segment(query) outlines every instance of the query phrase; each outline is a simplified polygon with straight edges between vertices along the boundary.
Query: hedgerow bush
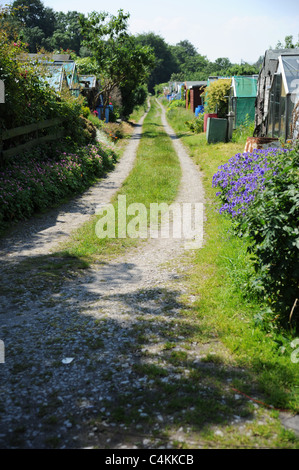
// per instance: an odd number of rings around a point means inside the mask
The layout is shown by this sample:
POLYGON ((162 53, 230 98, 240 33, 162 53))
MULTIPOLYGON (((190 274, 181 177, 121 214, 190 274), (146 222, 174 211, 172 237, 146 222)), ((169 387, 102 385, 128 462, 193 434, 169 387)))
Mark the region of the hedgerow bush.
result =
POLYGON ((184 108, 186 107, 186 103, 184 99, 178 99, 170 101, 167 107, 167 112, 174 108, 176 108, 180 107, 184 108))
POLYGON ((191 120, 185 121, 185 123, 188 129, 189 129, 194 133, 196 134, 201 133, 204 131, 204 114, 202 113, 195 117, 191 120))
MULTIPOLYGON (((247 249, 250 254, 255 271, 255 275, 250 282, 250 288, 261 295, 268 303, 267 315, 271 320, 276 319, 285 325, 289 322, 292 309, 299 297, 299 230, 298 226, 299 214, 299 147, 291 150, 270 149, 266 150, 257 150, 252 153, 237 154, 226 164, 221 166, 213 178, 213 186, 221 188, 217 194, 223 202, 219 212, 232 218, 232 227, 235 234, 245 239, 247 243, 247 249)), ((292 311, 292 321, 299 325, 298 308, 292 311)))
POLYGON ((60 117, 64 118, 64 129, 69 140, 84 145, 92 141, 94 134, 86 120, 81 119, 82 108, 85 103, 83 96, 75 97, 67 90, 57 93, 43 78, 46 69, 39 60, 32 62, 24 60, 27 50, 25 44, 18 40, 11 40, 11 34, 5 27, 5 16, 9 10, 0 7, 0 19, 1 23, 0 34, 0 78, 5 84, 5 102, 0 104, 0 125, 2 129, 11 129, 53 118, 60 117))
POLYGON ((218 118, 225 118, 227 114, 228 110, 228 97, 230 89, 231 83, 231 79, 218 79, 210 84, 206 89, 204 101, 205 101, 204 109, 205 107, 205 113, 214 113, 217 109, 218 118))
POLYGON ((4 168, 0 169, 0 222, 8 222, 27 218, 38 211, 46 209, 60 202, 67 197, 70 197, 85 190, 99 177, 103 176, 105 172, 110 170, 114 167, 117 157, 113 149, 103 143, 97 143, 66 151, 62 151, 57 149, 53 151, 56 155, 49 157, 48 149, 38 148, 30 152, 11 160, 4 168))

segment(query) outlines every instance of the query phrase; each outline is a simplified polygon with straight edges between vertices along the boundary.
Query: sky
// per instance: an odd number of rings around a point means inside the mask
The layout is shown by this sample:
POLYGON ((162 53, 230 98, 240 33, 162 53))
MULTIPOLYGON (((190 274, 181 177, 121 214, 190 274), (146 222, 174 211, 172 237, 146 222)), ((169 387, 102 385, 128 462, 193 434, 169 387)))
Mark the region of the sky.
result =
POLYGON ((176 0, 111 0, 107 1, 97 0, 42 0, 43 5, 57 11, 78 11, 86 15, 93 11, 104 11, 114 15, 121 9, 130 14, 128 25, 129 32, 134 34, 154 32, 163 38, 169 44, 174 45, 183 40, 189 40, 195 47, 200 54, 206 56, 211 62, 221 57, 226 57, 233 63, 240 63, 244 61, 250 63, 256 62, 270 47, 275 48, 278 41, 284 42, 285 36, 292 35, 294 42, 298 42, 299 28, 299 0, 251 0, 247 1, 237 0, 176 0))

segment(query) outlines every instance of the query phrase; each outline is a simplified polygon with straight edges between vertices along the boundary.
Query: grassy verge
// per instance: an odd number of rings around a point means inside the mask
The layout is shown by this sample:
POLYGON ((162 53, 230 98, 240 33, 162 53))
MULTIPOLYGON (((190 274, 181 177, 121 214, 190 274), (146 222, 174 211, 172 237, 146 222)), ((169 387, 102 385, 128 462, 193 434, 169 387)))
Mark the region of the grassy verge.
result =
MULTIPOLYGON (((299 408, 299 365, 290 359, 295 350, 290 346, 293 336, 291 331, 280 331, 275 327, 270 331, 264 331, 263 326, 256 323, 253 318, 265 307, 263 303, 245 293, 244 288, 250 262, 246 252, 246 247, 241 240, 230 234, 230 221, 218 213, 218 202, 215 195, 216 190, 212 188, 212 177, 219 165, 226 163, 230 157, 244 150, 245 140, 240 140, 236 143, 227 143, 207 144, 205 134, 193 134, 184 130, 179 108, 168 113, 168 118, 171 125, 180 136, 191 156, 203 172, 203 180, 207 202, 206 207, 207 222, 205 226, 206 240, 205 247, 196 254, 193 270, 189 274, 190 289, 199 300, 194 304, 202 324, 207 330, 214 330, 222 341, 234 355, 238 365, 253 373, 268 403, 279 409, 287 409, 298 412, 299 408)), ((242 384, 243 392, 246 392, 246 384, 242 384)))

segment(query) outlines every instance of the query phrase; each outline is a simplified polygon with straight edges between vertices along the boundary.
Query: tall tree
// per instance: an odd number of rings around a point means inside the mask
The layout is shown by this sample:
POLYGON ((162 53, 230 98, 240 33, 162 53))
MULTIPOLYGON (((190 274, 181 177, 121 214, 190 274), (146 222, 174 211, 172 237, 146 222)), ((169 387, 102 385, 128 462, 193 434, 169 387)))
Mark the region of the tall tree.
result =
POLYGON ((52 36, 55 29, 56 20, 54 11, 50 8, 45 8, 43 4, 40 0, 15 0, 12 5, 14 12, 12 19, 13 22, 17 22, 20 40, 28 43, 29 52, 35 52, 42 47, 46 47, 47 45, 46 39, 52 36))
POLYGON ((279 40, 275 48, 278 49, 287 49, 298 48, 299 46, 299 34, 297 43, 294 43, 293 40, 293 36, 291 35, 287 35, 286 37, 285 35, 284 43, 283 43, 279 40))
POLYGON ((152 32, 140 34, 136 36, 137 42, 143 46, 151 47, 155 56, 155 63, 151 71, 150 76, 148 82, 149 91, 153 93, 155 84, 167 82, 170 78, 171 74, 179 71, 178 68, 177 62, 172 52, 171 48, 160 35, 159 35, 152 32))
POLYGON ((179 67, 182 68, 182 65, 190 58, 197 56, 198 54, 195 47, 187 40, 183 40, 178 43, 174 46, 170 46, 171 51, 179 67))
POLYGON ((245 64, 238 65, 238 64, 233 65, 224 71, 223 75, 227 76, 242 75, 255 75, 259 73, 259 67, 245 63, 245 64))
POLYGON ((81 28, 79 20, 80 13, 76 11, 70 11, 66 13, 60 12, 55 12, 56 24, 55 30, 50 40, 50 46, 51 50, 56 49, 69 49, 73 51, 78 55, 80 52, 82 38, 81 35, 81 28))
POLYGON ((127 22, 130 15, 125 13, 120 9, 117 16, 111 15, 106 12, 92 12, 87 17, 80 15, 81 30, 83 38, 83 45, 86 45, 92 52, 102 76, 102 91, 104 98, 104 104, 108 106, 110 93, 116 88, 126 88, 126 94, 130 89, 130 94, 133 95, 135 90, 147 80, 151 68, 154 64, 155 59, 151 48, 147 46, 143 46, 137 42, 135 37, 131 36, 127 31, 128 26, 127 22))

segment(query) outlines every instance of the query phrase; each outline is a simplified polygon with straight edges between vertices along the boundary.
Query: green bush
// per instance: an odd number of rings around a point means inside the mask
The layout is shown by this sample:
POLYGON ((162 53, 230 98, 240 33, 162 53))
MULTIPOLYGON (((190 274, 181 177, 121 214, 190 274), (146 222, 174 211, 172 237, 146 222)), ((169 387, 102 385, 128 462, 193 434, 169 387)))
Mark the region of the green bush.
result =
POLYGON ((28 218, 37 211, 43 210, 61 202, 66 197, 70 197, 83 191, 99 177, 103 176, 105 172, 113 168, 117 158, 113 148, 101 143, 78 147, 70 146, 67 151, 60 149, 52 149, 50 156, 48 148, 39 147, 11 160, 0 173, 0 222, 8 222, 28 218))
MULTIPOLYGON (((65 132, 69 141, 78 143, 84 145, 92 141, 94 133, 91 130, 90 125, 80 118, 81 114, 87 112, 84 107, 85 102, 83 96, 75 97, 68 90, 64 90, 60 93, 56 93, 43 78, 44 71, 42 65, 37 61, 34 63, 20 59, 20 55, 26 53, 26 45, 21 43, 20 41, 12 42, 8 39, 8 35, 4 29, 0 31, 0 79, 5 83, 5 102, 1 105, 0 126, 4 129, 9 129, 34 123, 53 118, 60 117, 64 118, 64 124, 65 132)), ((0 9, 0 19, 3 14, 0 9)), ((18 138, 14 143, 18 144, 18 138)))
MULTIPOLYGON (((253 202, 249 207, 239 229, 244 230, 250 241, 249 251, 252 255, 254 265, 257 275, 253 282, 253 286, 264 293, 274 311, 279 314, 279 318, 285 323, 289 316, 296 299, 299 299, 299 230, 298 226, 299 214, 299 148, 282 155, 276 155, 272 162, 274 171, 266 177, 264 189, 257 194, 253 202)), ((293 319, 299 326, 298 306, 293 319)))
POLYGON ((231 79, 218 79, 210 84, 206 89, 205 98, 205 113, 213 113, 217 110, 218 118, 225 118, 227 114, 228 110, 228 97, 230 89, 231 83, 231 79))
POLYGON ((200 133, 202 133, 204 130, 204 114, 202 113, 190 121, 186 121, 185 123, 188 128, 193 132, 197 134, 200 133))
POLYGON ((254 132, 255 126, 255 122, 250 120, 249 115, 247 114, 244 122, 233 131, 232 140, 232 142, 240 142, 245 141, 248 136, 252 137, 254 132))
POLYGON ((176 99, 178 100, 173 100, 168 104, 167 111, 168 111, 174 108, 181 107, 185 108, 186 104, 185 100, 181 99, 176 99))
MULTIPOLYGON (((248 285, 249 291, 257 293, 262 299, 267 301, 269 308, 265 311, 268 318, 279 320, 282 324, 286 325, 293 307, 299 297, 299 230, 298 226, 299 214, 299 147, 292 150, 285 149, 281 150, 275 149, 257 150, 252 153, 237 154, 226 164, 221 166, 213 178, 213 187, 220 187, 221 191, 217 194, 223 202, 220 212, 228 214, 232 217, 234 233, 245 240, 255 273, 251 278, 248 285)), ((293 321, 299 326, 298 305, 294 312, 293 321)))

